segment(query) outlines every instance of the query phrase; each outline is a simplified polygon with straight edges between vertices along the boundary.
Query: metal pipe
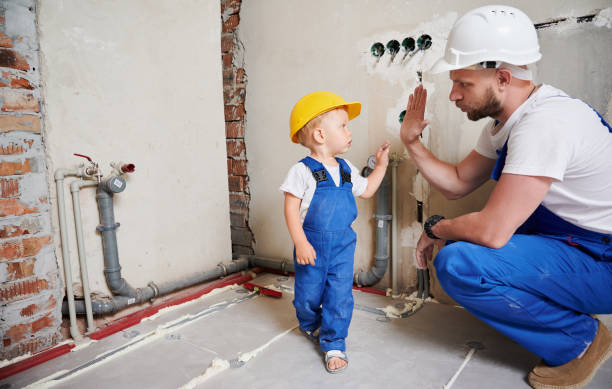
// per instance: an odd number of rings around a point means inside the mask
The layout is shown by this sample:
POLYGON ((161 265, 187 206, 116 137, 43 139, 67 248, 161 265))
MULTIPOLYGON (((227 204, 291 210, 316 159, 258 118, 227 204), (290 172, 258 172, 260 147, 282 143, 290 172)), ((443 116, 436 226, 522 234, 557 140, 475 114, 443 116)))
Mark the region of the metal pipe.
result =
POLYGON ((65 177, 70 176, 79 176, 80 170, 57 169, 54 175, 56 186, 56 190, 58 209, 58 216, 60 228, 60 235, 62 250, 62 259, 63 263, 66 288, 66 293, 68 304, 68 310, 70 321, 70 334, 75 341, 81 341, 82 337, 77 327, 74 297, 74 293, 72 283, 72 279, 71 264, 68 243, 65 212, 64 193, 63 182, 65 177))
POLYGON ((93 319, 93 315, 89 285, 87 265, 86 255, 84 245, 82 221, 79 194, 80 189, 84 187, 93 187, 98 185, 97 181, 78 180, 72 182, 70 187, 73 203, 73 209, 78 252, 81 274, 81 280, 83 288, 84 299, 87 324, 87 332, 90 333, 96 330, 96 329, 93 319))
POLYGON ((382 181, 381 185, 377 192, 377 197, 376 214, 373 216, 376 220, 376 243, 375 266, 368 271, 361 271, 354 274, 354 283, 358 286, 369 286, 374 284, 380 280, 386 272, 389 260, 389 222, 392 218, 389 199, 391 182, 387 173, 382 181))
POLYGON ((392 220, 391 243, 391 248, 392 252, 391 259, 391 263, 392 287, 391 294, 393 298, 399 297, 398 286, 398 259, 399 261, 397 245, 397 210, 397 169, 400 159, 395 152, 391 162, 392 174, 392 207, 391 214, 393 215, 392 220))

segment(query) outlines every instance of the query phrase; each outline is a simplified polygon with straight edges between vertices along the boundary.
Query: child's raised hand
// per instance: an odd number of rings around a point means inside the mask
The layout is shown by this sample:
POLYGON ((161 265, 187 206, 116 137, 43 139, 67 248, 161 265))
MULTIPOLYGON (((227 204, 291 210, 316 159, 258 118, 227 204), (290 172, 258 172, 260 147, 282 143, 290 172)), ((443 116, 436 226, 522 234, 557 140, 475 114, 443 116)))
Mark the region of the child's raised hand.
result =
POLYGON ((306 242, 300 244, 296 244, 296 261, 301 265, 315 265, 316 253, 313 247, 310 243, 306 241, 306 242))
POLYGON ((385 141, 385 143, 380 146, 377 150, 376 155, 377 165, 381 165, 386 167, 388 165, 389 159, 390 142, 389 141, 385 141))

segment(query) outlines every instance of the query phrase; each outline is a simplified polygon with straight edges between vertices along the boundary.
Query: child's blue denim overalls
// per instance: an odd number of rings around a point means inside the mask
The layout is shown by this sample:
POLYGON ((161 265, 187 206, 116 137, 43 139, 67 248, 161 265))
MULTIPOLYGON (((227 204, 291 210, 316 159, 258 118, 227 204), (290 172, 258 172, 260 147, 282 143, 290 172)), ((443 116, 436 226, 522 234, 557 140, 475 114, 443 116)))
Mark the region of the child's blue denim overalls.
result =
MULTIPOLYGON (((448 245, 439 252, 434 262, 440 283, 445 291, 474 315, 541 357, 547 365, 555 366, 567 363, 578 356, 593 339, 597 331, 597 321, 589 314, 612 313, 612 235, 585 230, 562 219, 540 205, 503 248, 493 249, 467 242, 456 242, 448 245)), ((500 178, 507 152, 507 140, 499 155, 491 176, 495 181, 500 178)), ((603 124, 612 132, 611 128, 600 115, 603 124)))
POLYGON ((321 351, 338 350, 345 351, 345 343, 353 309, 352 283, 354 254, 356 241, 356 235, 350 226, 358 214, 352 190, 350 166, 342 159, 336 158, 340 166, 341 184, 337 186, 321 163, 310 157, 301 160, 312 172, 318 183, 303 224, 303 228, 308 240, 316 252, 315 265, 301 265, 296 262, 294 248, 295 278, 295 297, 293 301, 300 327, 307 331, 313 331, 320 327, 319 339, 321 351))

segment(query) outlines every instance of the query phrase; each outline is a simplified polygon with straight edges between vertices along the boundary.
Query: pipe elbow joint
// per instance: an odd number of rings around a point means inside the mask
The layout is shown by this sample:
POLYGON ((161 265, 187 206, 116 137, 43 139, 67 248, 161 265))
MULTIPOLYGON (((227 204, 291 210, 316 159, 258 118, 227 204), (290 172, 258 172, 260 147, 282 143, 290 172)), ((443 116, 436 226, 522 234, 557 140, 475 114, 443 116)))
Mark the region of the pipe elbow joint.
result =
POLYGON ((119 193, 125 190, 126 184, 126 180, 119 176, 112 176, 105 179, 100 182, 99 187, 102 190, 110 194, 119 193))

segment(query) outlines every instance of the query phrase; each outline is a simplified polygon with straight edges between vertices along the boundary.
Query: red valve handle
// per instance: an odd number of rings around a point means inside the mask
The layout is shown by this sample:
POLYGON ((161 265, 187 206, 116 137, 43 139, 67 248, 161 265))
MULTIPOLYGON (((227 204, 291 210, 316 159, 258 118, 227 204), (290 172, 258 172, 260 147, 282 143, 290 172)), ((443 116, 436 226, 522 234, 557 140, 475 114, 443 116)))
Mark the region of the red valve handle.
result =
POLYGON ((75 156, 77 156, 85 158, 90 162, 93 160, 88 156, 82 154, 74 153, 75 156))

